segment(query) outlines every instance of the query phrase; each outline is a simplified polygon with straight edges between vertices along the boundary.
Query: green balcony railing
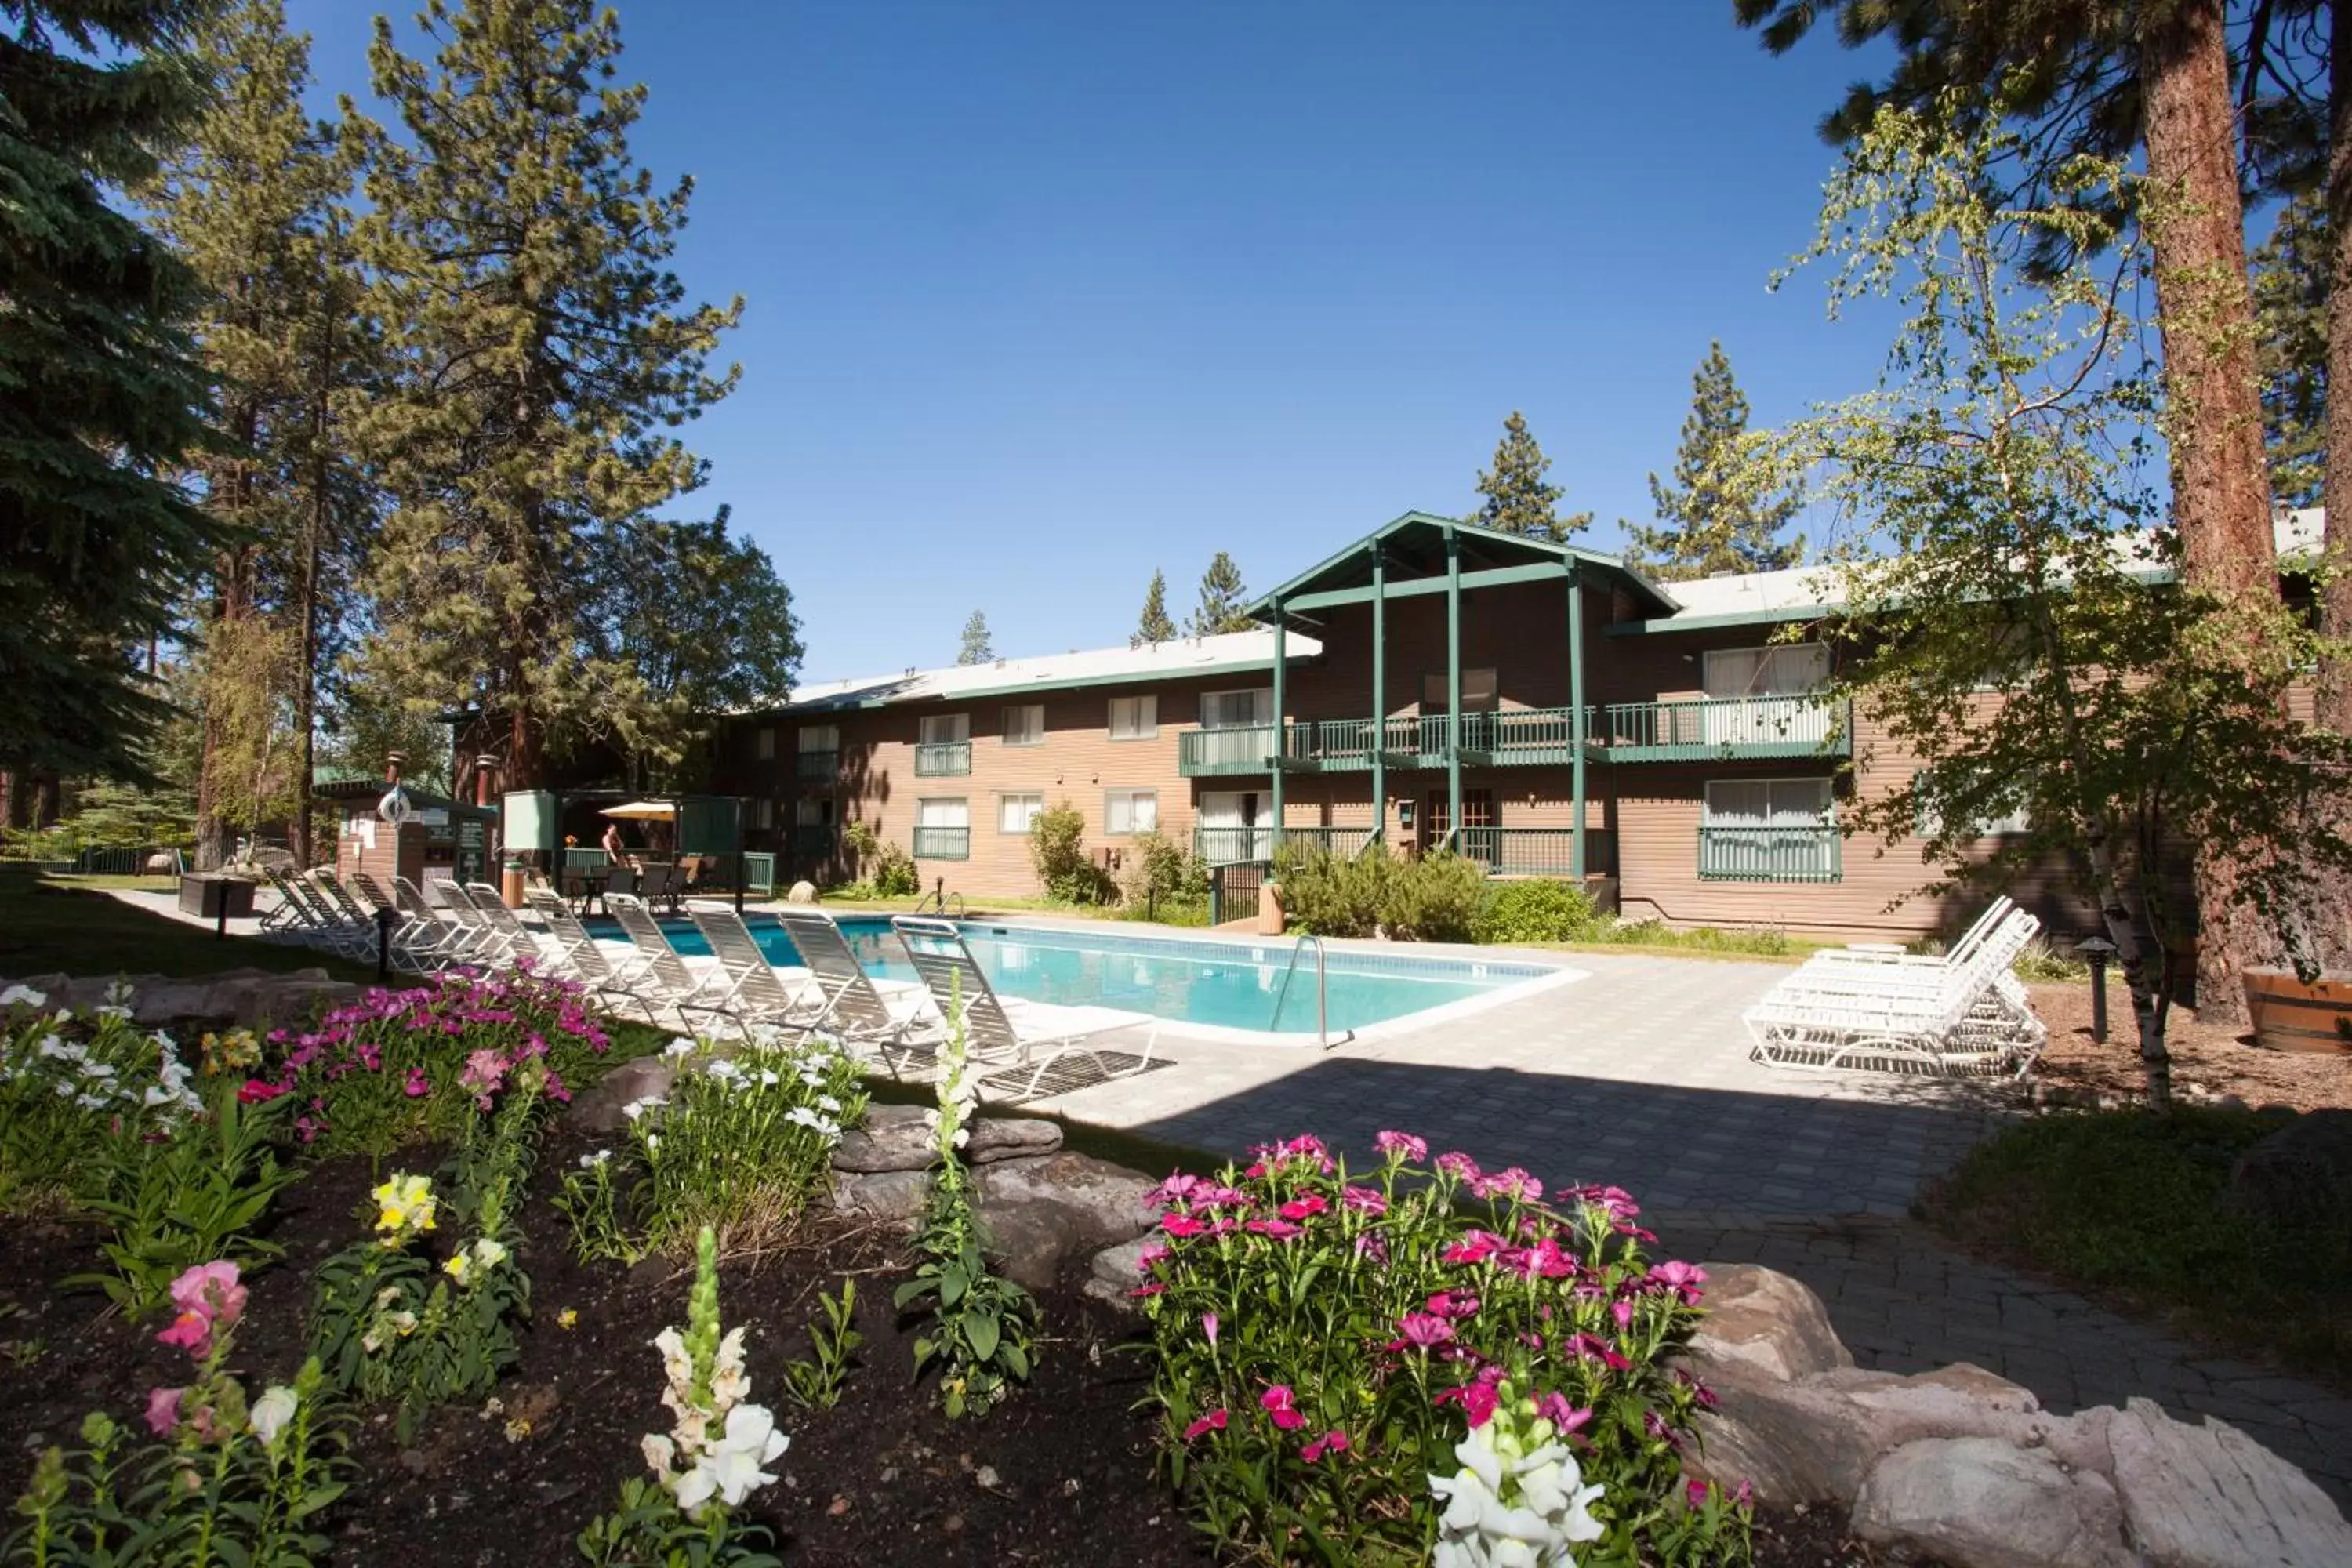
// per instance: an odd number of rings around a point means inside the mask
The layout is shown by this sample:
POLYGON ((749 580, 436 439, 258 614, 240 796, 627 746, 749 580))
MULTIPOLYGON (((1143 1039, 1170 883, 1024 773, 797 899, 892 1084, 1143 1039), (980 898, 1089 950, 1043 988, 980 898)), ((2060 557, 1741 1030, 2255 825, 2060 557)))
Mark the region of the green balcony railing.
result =
POLYGON ((1698 828, 1698 872, 1701 879, 1780 883, 1841 881, 1843 837, 1833 825, 1780 826, 1703 826, 1698 828))
POLYGON ((970 855, 971 831, 968 826, 917 826, 913 831, 912 853, 917 859, 967 860, 970 855))
POLYGON ((916 749, 915 772, 918 776, 950 776, 970 774, 971 763, 971 748, 969 741, 951 742, 919 744, 916 749))
POLYGON ((1179 773, 1183 776, 1268 773, 1275 748, 1275 726, 1267 724, 1196 730, 1181 734, 1179 748, 1179 773))
POLYGON ((1682 761, 1851 754, 1850 705, 1817 697, 1798 695, 1608 705, 1592 738, 1612 762, 1682 761))
POLYGON ((803 824, 795 826, 793 841, 795 857, 803 863, 825 861, 830 858, 835 852, 835 832, 831 825, 803 824))
POLYGON ((795 777, 803 783, 831 783, 837 777, 839 765, 839 751, 833 749, 814 751, 803 751, 796 754, 795 777))
MULTIPOLYGON (((1566 878, 1574 875, 1574 829, 1568 827, 1512 827, 1468 826, 1454 837, 1454 852, 1483 864, 1489 875, 1501 877, 1566 878)), ((1584 869, 1587 875, 1610 875, 1615 872, 1615 838, 1610 830, 1587 829, 1584 869)))
POLYGON ((1370 771, 1374 751, 1382 752, 1389 766, 1444 766, 1448 734, 1444 716, 1404 716, 1379 720, 1362 719, 1295 722, 1286 727, 1283 758, 1286 769, 1309 772, 1370 771))
POLYGON ((1275 841, 1274 829, 1269 826, 1195 826, 1193 852, 1198 858, 1210 865, 1270 861, 1275 841))
POLYGON ((1369 827, 1357 828, 1318 826, 1299 827, 1285 827, 1280 836, 1281 843, 1301 849, 1318 849, 1337 858, 1351 858, 1362 854, 1371 840, 1373 830, 1369 827))

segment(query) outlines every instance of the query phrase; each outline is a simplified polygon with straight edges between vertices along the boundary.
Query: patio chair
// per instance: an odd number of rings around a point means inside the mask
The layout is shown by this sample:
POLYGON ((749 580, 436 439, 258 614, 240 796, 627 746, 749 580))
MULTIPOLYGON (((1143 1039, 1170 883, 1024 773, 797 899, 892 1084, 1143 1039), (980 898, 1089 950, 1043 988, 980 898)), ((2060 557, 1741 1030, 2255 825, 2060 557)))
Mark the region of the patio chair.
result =
POLYGON ((373 927, 346 913, 317 883, 318 870, 280 880, 281 890, 299 903, 308 923, 293 933, 310 945, 323 946, 341 956, 356 962, 373 958, 373 927))
POLYGON ((917 1035, 938 1035, 941 1021, 920 994, 894 1004, 874 984, 833 917, 814 907, 786 905, 776 915, 824 997, 821 1009, 808 1028, 837 1037, 852 1047, 872 1048, 887 1062, 890 1050, 909 1045, 917 1035))
MULTIPOLYGON (((490 935, 487 923, 457 918, 452 905, 436 902, 407 877, 396 874, 392 880, 399 907, 422 927, 430 931, 436 957, 444 963, 473 963, 473 952, 490 935)), ((444 888, 451 884, 442 880, 432 885, 444 888)), ((470 903, 466 911, 471 915, 470 903)))
POLYGON ((545 954, 538 932, 524 923, 506 903, 499 889, 484 882, 470 882, 461 886, 478 914, 488 925, 499 943, 494 962, 511 963, 520 958, 528 958, 535 964, 543 962, 545 954))
POLYGON ((1948 967, 1927 985, 1898 968, 1874 973, 1863 968, 1824 980, 1798 972, 1742 1015, 1754 1044, 1751 1057, 1769 1067, 1827 1070, 1860 1068, 1898 1073, 1952 1075, 2028 1071, 2046 1039, 2046 1028, 2000 984, 2016 955, 2039 929, 2040 921, 2020 910, 2000 921, 1969 959, 1948 967))
POLYGON ((673 916, 679 914, 682 893, 682 881, 676 866, 654 863, 643 868, 641 884, 636 895, 649 906, 673 916))
POLYGON ((1076 1052, 1094 1060, 1098 1082, 1147 1071, 1156 1047, 1159 1024, 1153 1020, 1142 1054, 1131 1068, 1113 1069, 1105 1065, 1102 1053, 1084 1042, 1106 1033, 1132 1026, 1127 1019, 1100 1022, 1076 1028, 1022 1030, 1020 1019, 1034 1016, 1001 999, 967 946, 959 928, 948 921, 904 915, 893 917, 892 923, 943 1019, 961 1006, 968 1057, 973 1062, 993 1068, 1031 1068, 1027 1083, 1011 1100, 1033 1099, 1044 1076, 1062 1057, 1076 1052))
POLYGON ((426 973, 446 961, 444 948, 453 932, 440 921, 425 921, 402 907, 397 900, 371 873, 355 870, 349 881, 353 893, 379 918, 387 910, 394 917, 390 930, 393 964, 412 973, 426 973))
POLYGON ((813 986, 796 994, 783 981, 740 918, 730 910, 693 909, 688 915, 711 949, 713 956, 733 982, 726 1010, 738 1024, 746 1026, 766 1026, 807 1034, 824 1007, 822 993, 813 986))
POLYGON ((257 931, 260 935, 292 935, 310 923, 300 902, 289 889, 285 873, 274 865, 263 864, 257 868, 278 896, 278 903, 262 915, 257 931))
POLYGON ((659 1024, 667 992, 653 981, 642 958, 633 958, 616 965, 596 937, 584 927, 560 894, 544 888, 529 889, 525 898, 545 926, 557 949, 549 961, 550 968, 586 987, 593 994, 619 1006, 632 1007, 648 1021, 659 1024))
POLYGON ((691 1014, 729 1017, 729 1002, 736 984, 723 966, 716 964, 702 975, 696 975, 670 943, 645 901, 633 894, 607 895, 607 907, 637 952, 641 972, 630 977, 644 985, 645 993, 676 1016, 681 1027, 692 1032, 691 1014))

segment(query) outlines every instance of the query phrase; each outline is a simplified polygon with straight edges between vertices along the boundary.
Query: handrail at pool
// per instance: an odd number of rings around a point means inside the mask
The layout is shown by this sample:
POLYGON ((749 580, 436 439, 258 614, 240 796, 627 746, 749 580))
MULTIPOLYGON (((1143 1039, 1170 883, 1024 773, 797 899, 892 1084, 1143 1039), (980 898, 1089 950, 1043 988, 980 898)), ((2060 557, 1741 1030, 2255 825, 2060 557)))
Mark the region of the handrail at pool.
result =
POLYGON ((1305 933, 1297 939, 1268 1024, 1268 1032, 1274 1032, 1279 1021, 1290 984, 1301 954, 1311 942, 1317 956, 1318 1043, 1319 1047, 1328 1049, 1330 1044, 1328 1027, 1328 994, 1327 952, 1321 939, 1313 933, 1305 933))

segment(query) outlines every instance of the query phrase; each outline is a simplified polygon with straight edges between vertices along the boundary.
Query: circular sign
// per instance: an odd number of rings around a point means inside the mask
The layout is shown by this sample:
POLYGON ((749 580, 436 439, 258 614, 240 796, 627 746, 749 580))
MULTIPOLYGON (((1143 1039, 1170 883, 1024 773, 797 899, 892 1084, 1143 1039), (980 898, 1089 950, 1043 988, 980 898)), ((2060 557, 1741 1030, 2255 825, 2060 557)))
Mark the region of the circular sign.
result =
POLYGON ((396 827, 411 820, 415 814, 413 805, 404 790, 396 785, 383 795, 375 809, 380 819, 396 827))

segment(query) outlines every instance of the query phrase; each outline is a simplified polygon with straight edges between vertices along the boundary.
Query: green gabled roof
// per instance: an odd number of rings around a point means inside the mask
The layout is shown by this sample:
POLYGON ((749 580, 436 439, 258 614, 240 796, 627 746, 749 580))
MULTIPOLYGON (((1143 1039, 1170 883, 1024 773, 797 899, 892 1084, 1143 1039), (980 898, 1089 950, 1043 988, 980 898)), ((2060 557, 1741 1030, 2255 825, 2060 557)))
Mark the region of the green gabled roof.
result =
POLYGON ((1388 547, 1391 583, 1444 574, 1445 541, 1449 533, 1463 542, 1465 574, 1570 562, 1626 589, 1651 615, 1670 616, 1681 606, 1670 594, 1615 556, 1573 545, 1538 540, 1418 510, 1408 512, 1342 548, 1314 566, 1258 597, 1248 608, 1251 616, 1271 623, 1276 602, 1289 602, 1304 595, 1367 587, 1371 578, 1368 548, 1376 543, 1388 547))

